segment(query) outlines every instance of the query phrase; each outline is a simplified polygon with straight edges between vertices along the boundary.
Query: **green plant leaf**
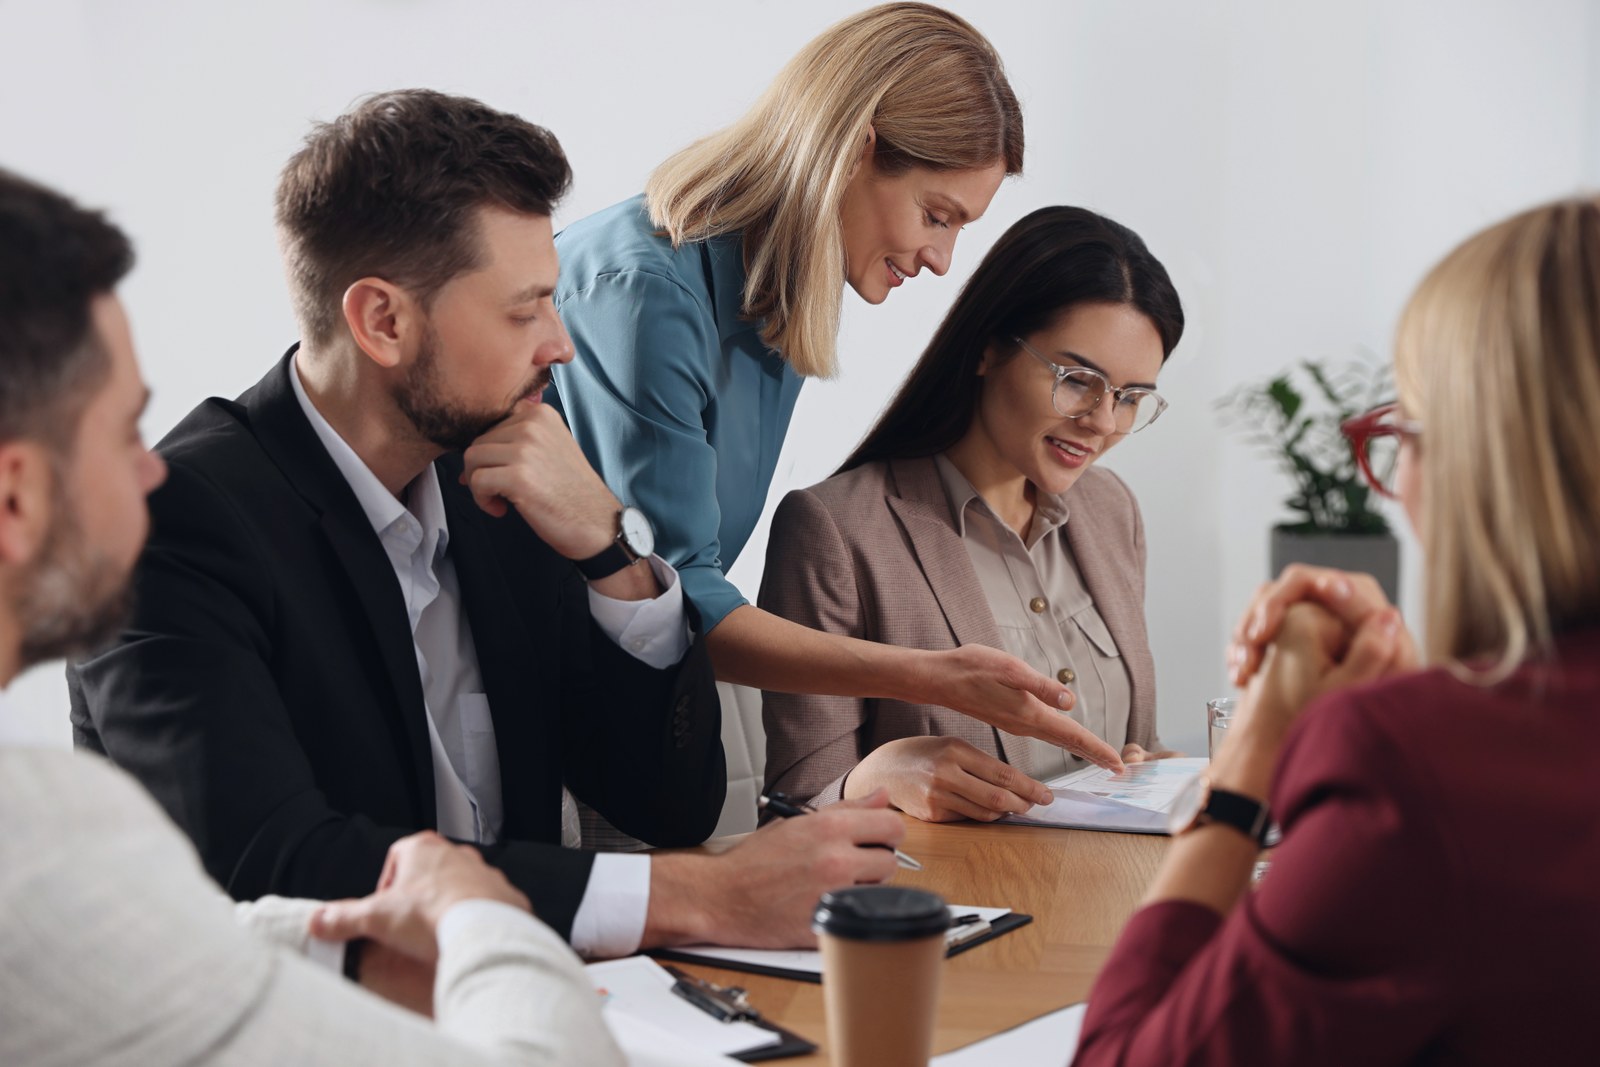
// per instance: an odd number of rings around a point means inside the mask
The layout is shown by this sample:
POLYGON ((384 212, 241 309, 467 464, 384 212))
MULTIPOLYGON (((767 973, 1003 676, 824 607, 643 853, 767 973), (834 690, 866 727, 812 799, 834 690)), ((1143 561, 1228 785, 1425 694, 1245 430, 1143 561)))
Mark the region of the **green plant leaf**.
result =
POLYGON ((1287 377, 1278 377, 1267 386, 1267 393, 1277 406, 1285 422, 1291 422, 1299 410, 1303 402, 1302 396, 1292 385, 1287 377))
POLYGON ((1373 509, 1374 503, 1339 427, 1344 419, 1367 409, 1391 393, 1387 368, 1368 358, 1341 364, 1320 360, 1303 360, 1259 385, 1240 385, 1215 404, 1226 425, 1254 447, 1278 459, 1280 467, 1293 483, 1294 490, 1284 501, 1284 507, 1305 519, 1301 527, 1329 532, 1384 532, 1388 527, 1381 514, 1373 509))
POLYGON ((1321 364, 1317 362, 1307 360, 1302 363, 1308 374, 1320 390, 1323 396, 1336 408, 1342 409, 1348 405, 1348 398, 1336 388, 1327 376, 1321 364))

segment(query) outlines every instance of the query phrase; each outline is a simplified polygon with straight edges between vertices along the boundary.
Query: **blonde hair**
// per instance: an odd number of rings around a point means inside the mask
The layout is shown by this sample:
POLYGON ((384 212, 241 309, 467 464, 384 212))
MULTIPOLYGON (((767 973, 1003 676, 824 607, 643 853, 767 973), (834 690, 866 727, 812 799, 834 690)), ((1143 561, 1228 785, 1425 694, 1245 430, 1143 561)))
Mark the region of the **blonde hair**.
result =
POLYGON ((1426 514, 1421 533, 1425 553, 1427 657, 1487 684, 1502 679, 1533 654, 1550 654, 1557 631, 1600 614, 1600 239, 1600 198, 1559 201, 1521 214, 1473 236, 1447 256, 1424 280, 1403 314, 1396 343, 1396 376, 1408 410, 1423 421, 1421 475, 1426 514))
POLYGON ((763 322, 762 337, 800 375, 828 377, 836 371, 836 342, 845 277, 845 254, 840 222, 840 203, 871 129, 876 134, 876 168, 893 176, 915 165, 936 170, 972 169, 1003 161, 1007 175, 1021 172, 1023 139, 1020 109, 994 48, 966 21, 934 5, 892 2, 840 21, 805 46, 740 120, 674 154, 652 173, 644 191, 652 220, 676 245, 734 232, 743 233, 746 276, 742 313, 763 322))

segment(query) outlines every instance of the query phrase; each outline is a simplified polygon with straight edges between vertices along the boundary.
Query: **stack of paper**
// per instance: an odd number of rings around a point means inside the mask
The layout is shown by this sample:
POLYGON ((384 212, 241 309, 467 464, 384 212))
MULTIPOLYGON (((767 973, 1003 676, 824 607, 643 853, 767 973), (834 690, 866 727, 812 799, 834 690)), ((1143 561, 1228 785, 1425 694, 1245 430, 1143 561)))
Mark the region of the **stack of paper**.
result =
POLYGON ((1121 775, 1092 765, 1045 783, 1056 797, 1051 804, 1035 806, 1024 814, 1007 816, 1005 821, 1067 828, 1165 834, 1168 810, 1182 787, 1205 769, 1209 761, 1202 758, 1172 758, 1129 765, 1121 775))

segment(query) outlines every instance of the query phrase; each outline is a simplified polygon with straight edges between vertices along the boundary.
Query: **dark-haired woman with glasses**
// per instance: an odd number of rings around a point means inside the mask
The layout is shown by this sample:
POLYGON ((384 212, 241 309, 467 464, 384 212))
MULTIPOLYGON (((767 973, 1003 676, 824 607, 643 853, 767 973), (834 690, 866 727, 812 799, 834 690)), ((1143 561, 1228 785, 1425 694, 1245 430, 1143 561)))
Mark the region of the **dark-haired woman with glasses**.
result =
MULTIPOLYGON (((1145 548, 1138 507, 1122 480, 1095 465, 1107 450, 1154 423, 1167 405, 1155 390, 1157 376, 1183 332, 1183 309, 1166 272, 1133 231, 1084 209, 1057 206, 1034 212, 1011 227, 980 264, 889 408, 836 475, 819 485, 786 495, 774 518, 760 602, 764 609, 822 630, 913 648, 944 649, 976 644, 1001 648, 1075 691, 1070 716, 1133 762, 1163 754, 1155 736, 1154 670, 1142 616, 1145 548)), ((767 787, 820 805, 887 787, 892 804, 922 820, 993 819, 1050 799, 1042 781, 1074 766, 1073 756, 1047 743, 1010 734, 937 706, 885 700, 766 693, 767 787)))
POLYGON ((1593 1064, 1592 1015, 1600 950, 1600 800, 1600 446, 1600 198, 1546 204, 1470 237, 1427 276, 1402 315, 1394 352, 1400 401, 1345 425, 1374 488, 1399 498, 1423 546, 1426 642, 1421 658, 1395 611, 1367 576, 1294 567, 1261 591, 1237 633, 1233 673, 1246 687, 1233 724, 1209 769, 1173 807, 1174 840, 1141 910, 1132 917, 1092 991, 1075 1065, 1192 1065, 1593 1064), (1269 817, 1283 829, 1270 872, 1256 891, 1247 887, 1269 817))

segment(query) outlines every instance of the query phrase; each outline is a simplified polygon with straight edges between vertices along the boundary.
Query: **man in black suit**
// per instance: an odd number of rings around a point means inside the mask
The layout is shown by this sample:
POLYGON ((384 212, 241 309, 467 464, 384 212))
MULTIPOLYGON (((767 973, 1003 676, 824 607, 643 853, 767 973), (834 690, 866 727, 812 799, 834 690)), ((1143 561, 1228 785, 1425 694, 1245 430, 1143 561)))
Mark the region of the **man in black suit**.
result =
POLYGON ((769 828, 723 856, 601 856, 559 847, 576 836, 563 813, 563 784, 621 830, 659 845, 695 844, 713 831, 726 787, 717 698, 709 662, 672 569, 651 553, 649 521, 617 500, 593 471, 554 410, 539 403, 551 366, 574 355, 551 299, 558 271, 549 214, 571 178, 560 148, 547 131, 469 100, 411 90, 377 96, 313 132, 279 181, 278 221, 303 340, 237 401, 205 401, 158 445, 172 474, 151 500, 153 534, 137 573, 138 614, 115 646, 69 671, 76 741, 132 770, 195 841, 211 874, 241 900, 269 893, 330 898, 369 893, 392 841, 424 827, 475 843, 530 896, 539 915, 584 951, 607 955, 674 941, 805 944, 809 909, 823 890, 892 873, 892 855, 865 845, 891 843, 904 831, 890 812, 849 810, 769 828))

